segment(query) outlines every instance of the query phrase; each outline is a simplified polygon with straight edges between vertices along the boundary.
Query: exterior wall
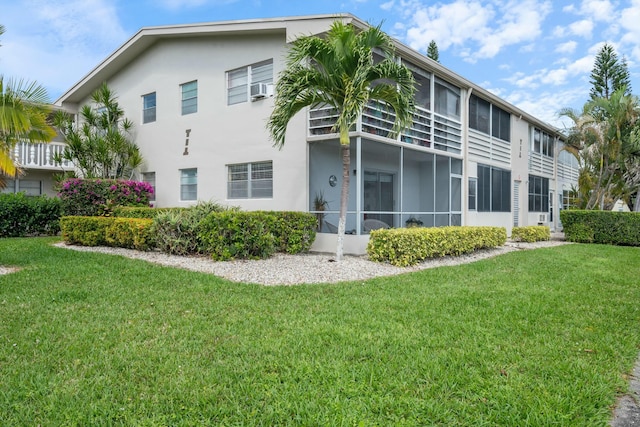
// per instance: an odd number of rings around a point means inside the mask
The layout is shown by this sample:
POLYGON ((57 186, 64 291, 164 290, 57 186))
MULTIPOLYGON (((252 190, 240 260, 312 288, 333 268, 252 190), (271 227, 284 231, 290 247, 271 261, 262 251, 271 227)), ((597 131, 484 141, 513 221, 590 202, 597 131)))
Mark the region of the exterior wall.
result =
POLYGON ((54 188, 55 184, 55 181, 53 177, 55 172, 44 170, 31 170, 27 169, 24 174, 17 179, 8 181, 8 186, 0 191, 4 193, 8 193, 25 192, 30 195, 45 195, 52 197, 58 195, 54 188), (37 188, 39 183, 39 194, 37 188), (25 190, 26 185, 28 185, 28 189, 25 190))
POLYGON ((306 157, 305 136, 306 120, 302 113, 290 123, 285 146, 282 150, 275 149, 268 139, 265 125, 273 106, 273 98, 227 106, 226 71, 274 58, 274 79, 282 68, 282 60, 285 50, 283 34, 181 38, 161 40, 110 79, 107 83, 116 93, 126 116, 135 123, 135 141, 139 146, 145 160, 142 172, 156 172, 156 206, 185 206, 195 202, 180 200, 180 169, 197 168, 198 200, 211 200, 249 210, 266 209, 307 210, 307 180, 304 162, 306 157), (273 161, 273 199, 227 199, 227 164, 273 161), (198 82, 197 113, 181 115, 181 92, 180 85, 194 80, 198 82), (142 124, 142 96, 156 91, 156 122, 142 124))

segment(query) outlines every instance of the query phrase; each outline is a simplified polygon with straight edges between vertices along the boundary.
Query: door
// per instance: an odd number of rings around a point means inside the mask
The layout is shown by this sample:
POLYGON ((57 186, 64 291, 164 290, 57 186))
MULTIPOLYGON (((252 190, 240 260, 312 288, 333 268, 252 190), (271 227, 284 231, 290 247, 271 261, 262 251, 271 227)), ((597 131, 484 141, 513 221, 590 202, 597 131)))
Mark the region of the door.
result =
POLYGON ((393 212, 394 208, 394 175, 390 173, 380 172, 365 171, 364 176, 364 199, 363 203, 365 214, 365 219, 376 219, 385 222, 388 226, 393 226, 393 213, 379 213, 382 212, 393 212))

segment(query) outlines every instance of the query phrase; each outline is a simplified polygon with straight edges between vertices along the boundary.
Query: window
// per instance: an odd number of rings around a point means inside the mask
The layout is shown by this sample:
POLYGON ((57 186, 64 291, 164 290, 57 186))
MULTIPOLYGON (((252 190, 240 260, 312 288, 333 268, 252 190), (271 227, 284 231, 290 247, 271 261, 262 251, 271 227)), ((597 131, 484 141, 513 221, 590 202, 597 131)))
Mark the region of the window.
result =
POLYGON ((478 165, 477 192, 477 210, 481 212, 510 212, 511 208, 511 172, 503 169, 482 165, 478 165))
POLYGON ((250 85, 257 83, 273 84, 273 59, 262 62, 238 68, 227 72, 228 105, 232 105, 249 101, 250 85))
POLYGON ((444 116, 460 120, 460 89, 436 77, 434 89, 435 93, 435 112, 444 116))
POLYGON ((146 172, 142 174, 142 181, 147 183, 150 184, 153 189, 153 193, 150 197, 149 200, 154 202, 156 198, 155 193, 156 195, 156 176, 155 172, 146 172))
POLYGON ((14 193, 16 189, 16 181, 12 179, 6 179, 5 182, 6 185, 5 188, 0 188, 0 194, 5 193, 14 193))
POLYGON ((471 178, 469 180, 468 209, 474 211, 478 208, 476 208, 477 192, 477 179, 471 178))
POLYGON ((424 109, 431 110, 431 74, 423 70, 419 67, 409 62, 403 61, 403 62, 412 72, 416 83, 415 102, 416 106, 424 109))
POLYGON ((496 106, 492 104, 492 136, 500 139, 504 141, 510 141, 510 114, 496 106))
POLYGON ((182 109, 182 115, 192 114, 197 112, 197 81, 193 81, 181 85, 182 99, 181 103, 182 109))
POLYGON ((271 161, 253 163, 237 164, 228 166, 228 199, 254 198, 271 198, 273 194, 273 170, 271 161))
POLYGON ((537 128, 534 128, 533 133, 533 140, 531 146, 532 152, 541 154, 548 157, 554 157, 554 149, 555 145, 553 136, 537 128))
POLYGON ((471 95, 469 103, 469 127, 473 129, 477 130, 486 134, 490 134, 490 112, 491 104, 488 102, 474 95, 471 95))
POLYGON ((185 169, 181 170, 181 175, 180 198, 181 200, 186 201, 197 200, 197 169, 195 168, 193 169, 185 169))
POLYGON ((529 212, 549 212, 549 179, 531 175, 529 175, 529 212))
POLYGON ((143 123, 148 123, 156 121, 156 93, 154 92, 143 96, 143 123))
POLYGON ((469 101, 469 127, 505 141, 510 141, 510 114, 496 106, 472 94, 469 101))

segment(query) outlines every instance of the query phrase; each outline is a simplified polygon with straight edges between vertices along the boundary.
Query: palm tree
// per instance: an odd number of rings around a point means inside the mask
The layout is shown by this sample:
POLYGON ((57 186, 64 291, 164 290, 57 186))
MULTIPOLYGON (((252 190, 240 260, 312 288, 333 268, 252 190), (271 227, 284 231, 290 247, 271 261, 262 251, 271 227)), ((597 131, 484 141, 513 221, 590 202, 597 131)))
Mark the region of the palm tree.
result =
POLYGON ((5 186, 4 176, 15 177, 20 173, 19 165, 15 164, 12 155, 12 150, 19 141, 27 141, 32 143, 47 142, 51 141, 56 134, 55 130, 48 124, 48 116, 51 111, 46 90, 35 82, 6 80, 0 75, 0 188, 5 186))
POLYGON ((350 167, 350 137, 349 132, 370 100, 377 100, 387 105, 396 115, 391 137, 411 123, 414 106, 415 83, 411 71, 393 59, 393 46, 390 38, 377 26, 359 32, 351 25, 335 20, 325 37, 309 36, 302 37, 293 42, 286 60, 286 67, 280 75, 276 88, 275 107, 268 121, 267 128, 276 147, 283 148, 288 123, 297 113, 306 108, 327 105, 337 110, 338 118, 333 128, 339 135, 342 158, 343 171, 336 255, 338 261, 342 259, 349 191, 350 167), (374 62, 374 50, 383 54, 385 58, 379 62, 374 62))
POLYGON ((637 97, 626 94, 626 87, 621 87, 613 92, 609 98, 597 98, 586 103, 580 113, 569 109, 562 110, 560 114, 571 119, 574 123, 567 140, 568 149, 577 154, 581 162, 580 183, 580 191, 586 200, 586 209, 603 209, 620 198, 629 199, 631 193, 640 191, 634 170, 640 158, 640 144, 634 127, 638 126, 640 115, 640 105, 637 97))

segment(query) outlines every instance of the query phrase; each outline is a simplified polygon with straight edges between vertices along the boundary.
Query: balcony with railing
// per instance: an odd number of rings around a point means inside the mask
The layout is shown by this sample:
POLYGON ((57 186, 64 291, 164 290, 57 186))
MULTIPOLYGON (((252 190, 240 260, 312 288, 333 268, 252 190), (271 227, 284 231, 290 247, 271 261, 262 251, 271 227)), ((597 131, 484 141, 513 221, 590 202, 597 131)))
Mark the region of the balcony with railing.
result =
MULTIPOLYGON (((458 122, 418 107, 413 114, 413 122, 410 127, 400 134, 396 140, 405 143, 460 154, 462 145, 462 125, 458 122)), ((359 124, 354 130, 359 129, 362 133, 386 138, 392 129, 396 117, 382 102, 370 101, 363 111, 359 124)), ((309 110, 309 136, 321 136, 330 134, 334 132, 333 127, 336 122, 338 115, 334 108, 324 106, 309 110)))
POLYGON ((27 169, 54 170, 68 170, 73 169, 73 164, 67 160, 59 163, 54 160, 55 156, 61 154, 65 148, 66 144, 58 142, 53 142, 45 144, 33 144, 25 142, 21 142, 15 145, 13 153, 14 159, 22 168, 27 169))

